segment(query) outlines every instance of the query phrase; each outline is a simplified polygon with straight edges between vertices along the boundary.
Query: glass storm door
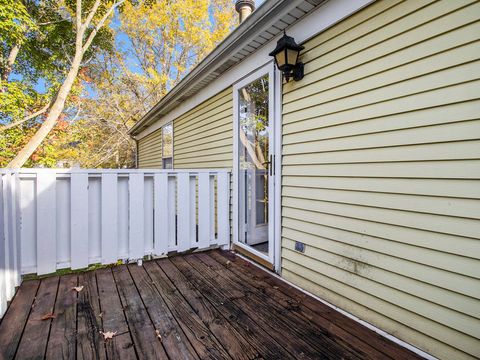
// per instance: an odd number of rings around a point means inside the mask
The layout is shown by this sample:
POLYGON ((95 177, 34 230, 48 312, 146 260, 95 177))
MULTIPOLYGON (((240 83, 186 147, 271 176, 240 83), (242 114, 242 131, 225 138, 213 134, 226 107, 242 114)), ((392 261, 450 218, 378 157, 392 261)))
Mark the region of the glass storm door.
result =
POLYGON ((273 249, 272 219, 273 209, 273 188, 274 184, 273 167, 273 131, 272 96, 273 85, 271 79, 271 71, 252 79, 248 79, 246 84, 242 83, 236 89, 236 117, 238 153, 237 171, 238 191, 238 242, 257 255, 271 262, 273 249))

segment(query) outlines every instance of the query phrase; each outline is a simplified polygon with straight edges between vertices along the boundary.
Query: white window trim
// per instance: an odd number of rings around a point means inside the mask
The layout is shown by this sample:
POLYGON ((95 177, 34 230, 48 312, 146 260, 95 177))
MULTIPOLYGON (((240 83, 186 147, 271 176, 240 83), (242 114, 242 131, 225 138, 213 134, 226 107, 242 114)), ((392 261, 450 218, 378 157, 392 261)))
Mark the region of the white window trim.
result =
POLYGON ((172 161, 172 170, 174 169, 174 132, 173 121, 170 122, 165 124, 161 127, 161 139, 162 137, 161 149, 162 169, 164 168, 164 162, 163 164, 164 154, 164 134, 163 130, 166 126, 171 125, 172 131, 171 130, 172 136, 172 153, 171 157, 172 161))

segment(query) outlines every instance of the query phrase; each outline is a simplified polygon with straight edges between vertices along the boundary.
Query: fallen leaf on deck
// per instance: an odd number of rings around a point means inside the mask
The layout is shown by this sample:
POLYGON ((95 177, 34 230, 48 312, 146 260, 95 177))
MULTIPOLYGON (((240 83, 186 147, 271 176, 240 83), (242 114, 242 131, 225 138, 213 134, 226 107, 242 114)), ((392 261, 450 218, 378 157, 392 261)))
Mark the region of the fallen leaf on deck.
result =
POLYGON ((104 332, 100 331, 100 335, 101 333, 104 337, 104 340, 113 339, 113 338, 116 334, 118 332, 110 332, 112 331, 104 332))
POLYGON ((48 313, 44 315, 41 317, 41 321, 42 320, 54 319, 55 317, 56 316, 52 313, 48 313))
POLYGON ((227 261, 226 263, 226 267, 228 267, 231 263, 231 261, 227 261))
POLYGON ((103 312, 102 312, 98 315, 101 319, 103 316, 103 312))
POLYGON ((76 287, 73 287, 72 290, 74 290, 78 292, 82 291, 84 287, 85 286, 80 286, 76 287))
POLYGON ((273 286, 274 289, 278 290, 280 288, 277 286, 273 286))
POLYGON ((162 337, 159 331, 160 330, 157 330, 155 331, 157 336, 160 340, 161 341, 162 341, 162 337))

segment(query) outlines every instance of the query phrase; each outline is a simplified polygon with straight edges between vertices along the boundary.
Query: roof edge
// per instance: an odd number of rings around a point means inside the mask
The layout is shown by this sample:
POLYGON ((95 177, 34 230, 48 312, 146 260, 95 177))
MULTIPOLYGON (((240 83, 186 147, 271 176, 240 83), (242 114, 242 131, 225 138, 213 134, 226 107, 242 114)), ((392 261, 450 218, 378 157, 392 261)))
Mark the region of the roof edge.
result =
POLYGON ((197 82, 199 78, 214 71, 214 65, 224 57, 232 52, 244 42, 249 36, 253 36, 257 33, 258 29, 262 27, 266 21, 270 20, 276 16, 284 9, 291 5, 291 0, 267 0, 242 23, 235 29, 211 52, 198 64, 154 106, 127 132, 132 136, 137 135, 154 120, 159 113, 160 109, 164 108, 175 101, 183 91, 197 82))

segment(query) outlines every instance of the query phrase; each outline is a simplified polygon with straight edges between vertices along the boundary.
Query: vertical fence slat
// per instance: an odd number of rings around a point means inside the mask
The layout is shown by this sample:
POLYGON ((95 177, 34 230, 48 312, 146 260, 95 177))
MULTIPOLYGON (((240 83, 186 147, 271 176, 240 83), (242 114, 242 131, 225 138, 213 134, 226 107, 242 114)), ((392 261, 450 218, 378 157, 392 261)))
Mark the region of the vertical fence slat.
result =
POLYGON ((21 245, 20 249, 21 255, 21 273, 36 273, 36 246, 37 242, 36 223, 36 195, 35 178, 31 179, 20 179, 21 189, 20 213, 21 219, 21 245))
POLYGON ((216 244, 216 197, 215 199, 216 193, 215 195, 216 189, 216 176, 210 176, 209 180, 210 186, 210 236, 211 234, 209 241, 211 242, 208 244, 212 245, 216 244))
POLYGON ((168 209, 168 174, 155 174, 154 177, 154 254, 158 256, 166 254, 168 251, 168 236, 169 232, 168 209))
POLYGON ((128 204, 129 202, 128 195, 129 197, 128 184, 128 178, 124 177, 119 177, 117 182, 118 196, 118 255, 120 259, 124 259, 128 257, 128 251, 129 247, 128 243, 129 229, 129 208, 128 204))
POLYGON ((210 245, 211 235, 211 220, 212 215, 210 203, 210 173, 200 173, 198 179, 198 235, 198 248, 205 248, 210 245))
POLYGON ((190 192, 189 191, 190 197, 190 204, 189 202, 190 213, 189 240, 190 238, 189 248, 194 248, 198 247, 196 234, 197 232, 196 202, 197 200, 196 194, 197 176, 189 176, 190 192))
POLYGON ((115 263, 118 259, 118 212, 117 208, 118 202, 118 189, 117 174, 113 173, 102 173, 101 196, 101 237, 102 259, 102 264, 115 263))
POLYGON ((141 259, 144 255, 144 173, 131 173, 129 179, 129 259, 141 259))
POLYGON ((230 181, 229 177, 229 173, 223 172, 218 174, 217 181, 217 193, 218 231, 218 245, 225 245, 229 244, 230 240, 230 233, 229 210, 229 199, 230 195, 229 190, 230 181))
POLYGON ((12 191, 13 216, 12 223, 14 227, 13 237, 14 239, 14 269, 15 273, 14 276, 15 288, 21 284, 21 223, 20 200, 20 180, 18 174, 15 174, 13 179, 11 191, 12 191))
POLYGON ((37 273, 40 275, 55 272, 57 259, 56 248, 56 192, 55 188, 56 176, 55 172, 39 172, 37 175, 37 273))
POLYGON ((153 188, 154 186, 152 177, 149 176, 144 178, 144 255, 149 255, 153 254, 154 248, 154 233, 153 235, 154 227, 154 197, 153 188))
POLYGON ((0 236, 0 319, 5 312, 7 308, 6 280, 7 271, 6 270, 6 241, 5 232, 6 228, 5 219, 6 211, 3 209, 6 205, 5 193, 6 183, 6 179, 7 175, 3 173, 0 173, 0 223, 1 227, 0 236))
POLYGON ((88 201, 88 174, 84 173, 72 173, 70 185, 71 187, 71 239, 71 269, 78 269, 88 267, 89 263, 89 236, 88 201))
POLYGON ((5 177, 4 188, 5 214, 4 221, 4 228, 5 240, 4 244, 5 246, 3 250, 5 255, 5 293, 7 299, 11 299, 14 294, 13 278, 12 253, 12 218, 13 216, 12 211, 11 186, 11 173, 7 172, 5 177))
POLYGON ((178 220, 177 232, 178 230, 177 242, 178 250, 179 252, 188 250, 190 247, 190 222, 192 221, 191 217, 190 204, 191 200, 190 187, 190 177, 189 173, 180 173, 177 175, 178 183, 178 202, 177 200, 178 208, 178 220))
POLYGON ((176 196, 177 192, 177 176, 168 176, 168 205, 167 209, 165 209, 168 213, 168 247, 170 251, 177 250, 177 245, 176 241, 177 237, 177 200, 176 196))

